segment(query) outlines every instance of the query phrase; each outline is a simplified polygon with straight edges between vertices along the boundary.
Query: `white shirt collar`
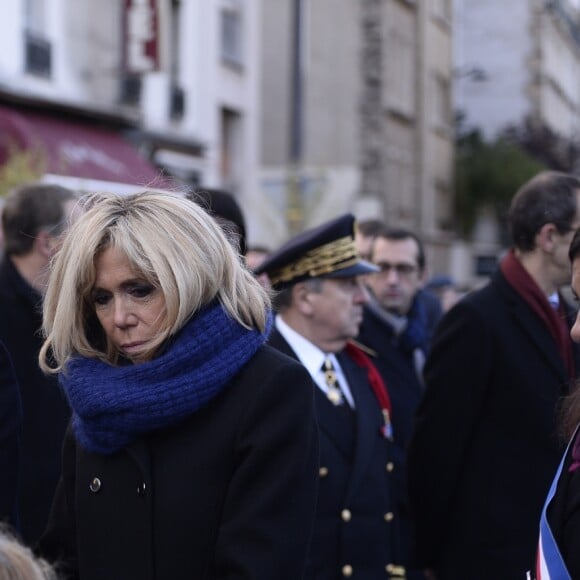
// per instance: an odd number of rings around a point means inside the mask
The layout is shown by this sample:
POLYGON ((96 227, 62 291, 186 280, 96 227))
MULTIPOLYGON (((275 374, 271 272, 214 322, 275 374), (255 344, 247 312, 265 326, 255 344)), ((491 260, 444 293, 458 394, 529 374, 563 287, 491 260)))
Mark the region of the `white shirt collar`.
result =
POLYGON ((287 342, 296 354, 303 365, 313 377, 317 375, 322 367, 325 359, 325 353, 312 343, 293 329, 284 321, 280 315, 275 316, 275 324, 277 329, 287 342))

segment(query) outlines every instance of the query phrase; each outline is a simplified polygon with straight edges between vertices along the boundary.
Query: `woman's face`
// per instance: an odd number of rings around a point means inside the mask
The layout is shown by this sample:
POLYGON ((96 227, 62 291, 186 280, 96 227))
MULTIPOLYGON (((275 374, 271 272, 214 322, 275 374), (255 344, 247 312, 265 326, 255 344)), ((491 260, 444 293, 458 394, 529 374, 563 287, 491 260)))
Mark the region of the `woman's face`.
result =
POLYGON ((165 299, 160 289, 154 287, 135 271, 125 254, 114 247, 108 247, 96 259, 96 279, 91 296, 97 317, 110 343, 123 355, 134 363, 142 362, 150 359, 154 351, 153 345, 163 328, 165 320, 165 299))

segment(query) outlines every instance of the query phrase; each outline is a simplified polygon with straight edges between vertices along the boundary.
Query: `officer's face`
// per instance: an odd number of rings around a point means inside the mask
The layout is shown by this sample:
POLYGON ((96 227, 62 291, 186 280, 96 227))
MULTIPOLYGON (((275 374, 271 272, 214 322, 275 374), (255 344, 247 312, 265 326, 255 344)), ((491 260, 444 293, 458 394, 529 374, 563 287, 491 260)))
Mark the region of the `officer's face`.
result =
POLYGON ((306 296, 310 314, 310 325, 312 332, 312 342, 326 352, 337 352, 341 350, 349 339, 355 338, 358 334, 363 315, 363 306, 368 300, 368 295, 364 287, 358 279, 352 278, 328 279, 321 280, 319 288, 310 290, 306 296))
POLYGON ((366 282, 382 307, 399 315, 406 315, 410 310, 414 297, 423 284, 423 274, 419 268, 418 260, 419 250, 416 242, 412 237, 400 240, 391 240, 379 237, 375 240, 372 255, 372 262, 379 267, 382 271, 367 276, 366 282))

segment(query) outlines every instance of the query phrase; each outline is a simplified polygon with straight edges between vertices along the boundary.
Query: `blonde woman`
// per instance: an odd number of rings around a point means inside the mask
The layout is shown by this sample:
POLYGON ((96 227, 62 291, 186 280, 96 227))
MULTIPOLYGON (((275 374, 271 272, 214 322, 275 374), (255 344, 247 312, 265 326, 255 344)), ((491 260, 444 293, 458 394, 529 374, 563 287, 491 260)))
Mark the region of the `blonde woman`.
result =
POLYGON ((20 543, 6 530, 0 528, 0 580, 58 580, 54 571, 47 562, 34 556, 30 549, 20 543))
POLYGON ((302 577, 315 507, 317 468, 317 441, 311 380, 305 369, 264 345, 271 323, 268 296, 243 265, 217 223, 201 207, 177 195, 147 192, 126 197, 106 195, 89 200, 85 214, 74 225, 53 265, 44 305, 45 342, 39 358, 44 371, 58 374, 73 411, 72 425, 65 441, 62 474, 49 526, 41 542, 42 553, 67 565, 69 573, 85 580, 111 578, 167 579, 243 578, 295 580, 302 577))

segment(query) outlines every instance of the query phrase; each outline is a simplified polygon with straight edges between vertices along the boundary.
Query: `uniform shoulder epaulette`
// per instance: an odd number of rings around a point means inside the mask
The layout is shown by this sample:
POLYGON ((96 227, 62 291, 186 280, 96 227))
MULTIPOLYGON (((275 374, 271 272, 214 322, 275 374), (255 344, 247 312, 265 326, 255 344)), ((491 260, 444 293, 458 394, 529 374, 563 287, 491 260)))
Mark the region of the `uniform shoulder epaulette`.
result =
POLYGON ((358 348, 368 355, 375 358, 379 355, 378 354, 377 352, 371 348, 355 340, 351 339, 350 342, 351 343, 358 348))

